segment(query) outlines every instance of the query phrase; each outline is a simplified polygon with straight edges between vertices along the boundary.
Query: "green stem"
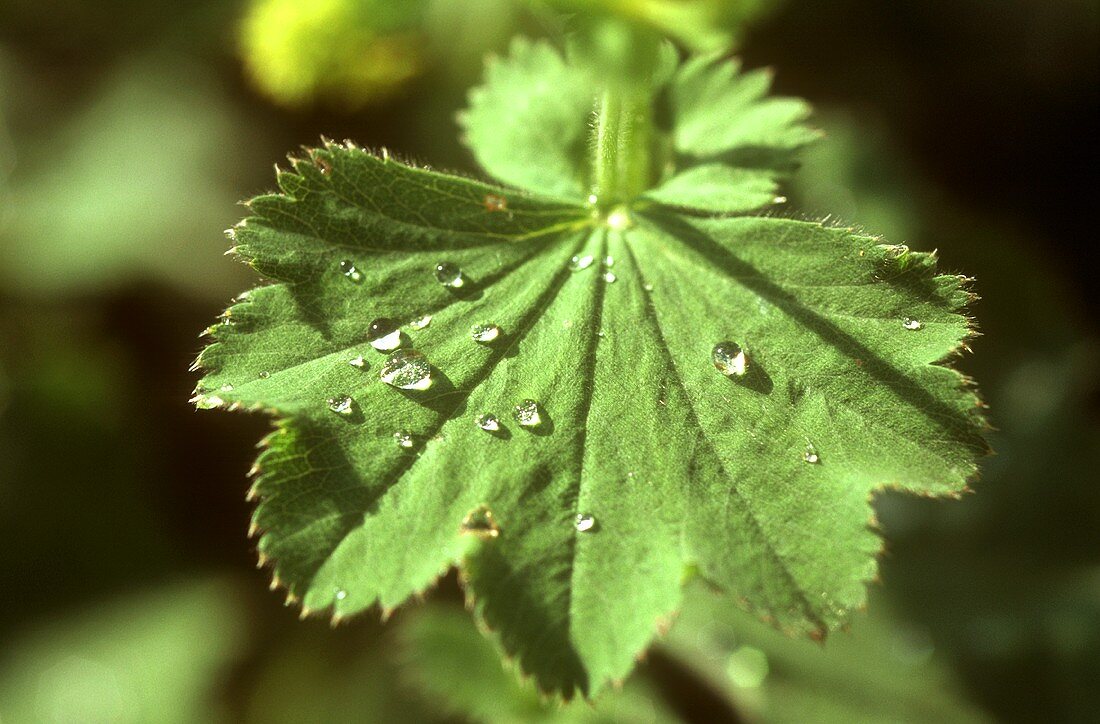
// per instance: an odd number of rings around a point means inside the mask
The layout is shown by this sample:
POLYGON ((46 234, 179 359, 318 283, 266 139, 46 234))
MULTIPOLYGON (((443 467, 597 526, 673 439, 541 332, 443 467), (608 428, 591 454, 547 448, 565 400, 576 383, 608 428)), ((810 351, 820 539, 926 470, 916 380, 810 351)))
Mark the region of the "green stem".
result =
POLYGON ((650 180, 652 125, 649 93, 639 88, 618 86, 606 89, 601 99, 595 132, 594 189, 600 208, 607 209, 630 201, 646 189, 650 180))

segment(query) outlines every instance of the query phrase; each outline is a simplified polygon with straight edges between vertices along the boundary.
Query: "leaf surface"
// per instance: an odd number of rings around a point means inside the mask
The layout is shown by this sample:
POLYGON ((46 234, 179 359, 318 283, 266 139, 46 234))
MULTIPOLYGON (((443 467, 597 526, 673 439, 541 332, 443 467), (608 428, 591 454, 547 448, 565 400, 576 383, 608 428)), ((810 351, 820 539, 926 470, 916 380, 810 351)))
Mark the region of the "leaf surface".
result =
MULTIPOLYGON (((984 446, 978 401, 958 373, 938 364, 963 346, 971 331, 961 307, 971 298, 959 277, 936 275, 933 258, 844 229, 772 217, 698 217, 650 200, 612 218, 594 213, 579 197, 571 203, 539 180, 540 197, 411 167, 349 147, 329 145, 279 175, 280 193, 255 198, 250 217, 234 231, 237 252, 272 281, 230 309, 198 362, 206 369, 198 404, 269 409, 281 419, 257 465, 259 551, 275 565, 275 577, 307 608, 345 617, 376 604, 388 610, 429 587, 449 566, 460 565, 478 614, 543 689, 591 694, 607 682, 624 678, 661 623, 678 609, 684 572, 693 571, 789 631, 823 635, 863 602, 881 542, 869 526, 871 494, 886 485, 929 495, 959 495, 984 446), (429 390, 398 390, 379 379, 386 355, 371 349, 369 327, 379 317, 406 322, 431 314, 429 326, 403 331, 403 344, 424 354, 432 366, 429 390), (723 341, 737 343, 747 354, 747 373, 726 377, 712 363, 712 349, 723 341), (442 261, 460 266, 467 282, 458 290, 437 283, 433 269, 442 261), (495 536, 463 530, 468 514, 491 510, 495 536), (520 426, 511 411, 525 400, 537 401, 541 424, 520 426), (470 338, 472 324, 498 324, 500 338, 484 344, 470 338), (497 415, 501 429, 489 433, 474 423, 481 414, 497 415), (328 399, 353 398, 346 415, 330 411, 328 399), (410 446, 394 442, 406 431, 410 446)), ((795 117, 789 109, 770 116, 777 125, 684 147, 719 155, 752 139, 752 165, 728 167, 780 173, 779 158, 810 136, 780 122, 795 117)), ((511 182, 513 168, 498 156, 489 169, 511 182)), ((544 167, 547 179, 571 179, 557 160, 544 167)), ((683 118, 705 118, 685 104, 683 118)), ((682 172, 704 173, 689 159, 682 172)))

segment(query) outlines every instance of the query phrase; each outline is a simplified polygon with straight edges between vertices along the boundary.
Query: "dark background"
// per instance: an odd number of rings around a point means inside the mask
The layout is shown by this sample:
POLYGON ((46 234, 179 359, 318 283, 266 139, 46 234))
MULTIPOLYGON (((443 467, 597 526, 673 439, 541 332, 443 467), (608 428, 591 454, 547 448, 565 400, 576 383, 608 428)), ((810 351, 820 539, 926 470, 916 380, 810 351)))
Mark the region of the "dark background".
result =
MULTIPOLYGON (((242 64, 236 35, 243 7, 223 2, 36 3, 0 1, 0 535, 0 659, 72 635, 67 624, 109 604, 193 580, 218 581, 217 604, 242 621, 226 667, 209 683, 210 717, 271 719, 258 700, 281 685, 272 660, 352 658, 387 634, 367 621, 333 633, 315 622, 299 623, 253 567, 245 473, 269 422, 257 416, 198 413, 186 403, 197 377, 186 369, 202 345, 197 335, 253 278, 221 254, 228 245, 220 233, 243 214, 233 203, 272 186, 271 164, 322 134, 389 148, 432 165, 477 173, 458 141, 453 116, 479 72, 479 53, 505 44, 515 22, 536 33, 547 29, 537 20, 500 17, 484 38, 465 38, 466 53, 427 58, 420 75, 363 104, 328 98, 288 108, 262 92, 242 64)), ((1100 680, 1100 455, 1094 213, 1097 189, 1098 3, 1081 0, 790 0, 745 30, 740 51, 748 67, 775 66, 777 92, 809 98, 830 138, 810 154, 789 205, 809 217, 831 213, 919 249, 939 248, 944 268, 974 276, 983 299, 972 309, 984 334, 960 366, 979 380, 996 429, 975 495, 950 504, 883 495, 876 503, 889 540, 880 596, 923 636, 975 705, 1002 721, 1096 721, 1096 682, 1100 680)), ((733 714, 720 700, 691 710, 682 700, 706 694, 705 685, 660 659, 642 668, 686 715, 704 719, 733 714)), ((349 669, 333 664, 303 677, 339 695, 349 669)), ((363 676, 386 681, 389 662, 382 656, 363 676)), ((374 718, 354 708, 359 692, 345 701, 351 719, 374 718)), ((438 597, 458 597, 449 580, 438 597)))

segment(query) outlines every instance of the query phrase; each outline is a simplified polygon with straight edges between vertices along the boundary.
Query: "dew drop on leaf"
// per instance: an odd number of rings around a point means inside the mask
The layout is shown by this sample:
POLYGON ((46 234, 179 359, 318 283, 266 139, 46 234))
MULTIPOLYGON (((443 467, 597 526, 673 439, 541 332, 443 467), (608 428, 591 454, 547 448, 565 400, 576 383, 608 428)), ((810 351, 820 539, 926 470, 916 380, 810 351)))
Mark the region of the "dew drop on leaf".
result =
POLYGON ((568 267, 573 272, 584 270, 592 265, 594 258, 592 255, 584 255, 582 256, 573 256, 570 261, 568 267))
POLYGON ((197 408, 204 410, 213 409, 219 407, 224 404, 224 400, 216 395, 212 395, 199 398, 195 403, 197 408))
POLYGON ((385 383, 400 389, 419 390, 427 390, 431 385, 431 367, 422 354, 414 350, 398 350, 387 358, 380 371, 380 377, 385 383))
POLYGON ((266 371, 261 371, 258 375, 260 379, 268 379, 270 376, 270 372, 266 371))
POLYGON ((328 398, 327 403, 329 410, 337 414, 346 416, 352 414, 354 410, 354 401, 350 396, 344 395, 328 398))
POLYGON ((499 419, 495 415, 488 413, 478 415, 475 419, 477 426, 483 430, 490 432, 494 432, 500 429, 499 419))
POLYGON ((416 331, 428 327, 432 320, 432 315, 425 315, 415 320, 409 322, 408 326, 416 331))
POLYGON ((490 343, 498 338, 501 330, 496 324, 476 324, 471 329, 470 333, 473 340, 480 343, 490 343))
POLYGON ((402 448, 412 448, 414 444, 414 439, 412 434, 406 430, 399 430, 394 433, 393 436, 395 444, 402 448))
POLYGON ((339 263, 339 269, 343 275, 353 282, 358 283, 362 281, 362 273, 357 268, 351 260, 344 260, 339 263))
POLYGON ((594 516, 587 514, 577 514, 575 521, 575 527, 578 532, 588 532, 594 529, 596 522, 594 516))
POLYGON ((461 524, 461 532, 483 538, 494 538, 499 535, 500 529, 496 523, 492 511, 486 506, 482 505, 467 514, 461 524))
POLYGON ((465 278, 460 268, 455 264, 448 262, 440 262, 435 267, 435 276, 441 285, 451 288, 461 288, 465 283, 465 278))
POLYGON ((615 261, 613 256, 609 255, 605 257, 604 263, 606 267, 610 267, 614 266, 615 261))
POLYGON ((717 344, 712 350, 712 363, 724 375, 741 377, 747 372, 748 362, 746 354, 742 347, 736 343, 727 341, 717 344))
POLYGON ((338 589, 335 593, 336 600, 342 600, 346 599, 347 595, 347 591, 343 589, 338 589))
POLYGON ((368 365, 362 353, 348 360, 348 364, 354 367, 361 369, 365 368, 368 365))
POLYGON ((913 318, 907 317, 904 318, 902 323, 904 328, 907 330, 914 331, 919 330, 923 328, 923 323, 913 318))
POLYGON ((526 427, 536 427, 542 423, 539 405, 536 401, 529 399, 525 399, 514 407, 514 416, 519 425, 526 427))
POLYGON ((613 283, 617 280, 617 276, 611 271, 609 270, 604 273, 603 277, 606 283, 613 283))
POLYGON ((818 464, 820 461, 820 457, 812 443, 808 443, 802 458, 806 463, 813 464, 818 464))
POLYGON ((223 392, 230 392, 234 390, 234 386, 231 384, 222 384, 219 389, 223 392))
POLYGON ((653 291, 653 285, 649 283, 644 283, 643 287, 645 291, 649 292, 653 291))
POLYGON ((395 320, 387 318, 378 318, 371 322, 368 328, 369 340, 372 347, 380 351, 392 351, 401 345, 401 334, 399 325, 395 320))

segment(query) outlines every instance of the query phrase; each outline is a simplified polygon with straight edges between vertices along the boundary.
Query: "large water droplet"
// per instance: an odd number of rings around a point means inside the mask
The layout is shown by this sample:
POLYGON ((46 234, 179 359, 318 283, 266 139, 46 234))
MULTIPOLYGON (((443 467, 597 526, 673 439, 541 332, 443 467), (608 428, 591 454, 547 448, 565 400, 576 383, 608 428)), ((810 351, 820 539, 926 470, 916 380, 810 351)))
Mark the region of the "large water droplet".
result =
POLYGON ((352 260, 344 260, 339 263, 339 269, 343 275, 353 282, 358 283, 362 281, 362 273, 357 268, 352 260))
POLYGON ((337 414, 346 416, 352 414, 354 410, 354 401, 350 396, 344 395, 328 398, 327 403, 328 408, 333 412, 337 414))
POLYGON ((478 415, 475 419, 477 426, 483 430, 490 432, 497 432, 500 428, 499 420, 495 415, 488 413, 478 415))
POLYGON ((907 330, 914 331, 919 330, 923 328, 923 323, 916 319, 908 317, 904 318, 902 323, 904 328, 907 330))
POLYGON ((495 521, 492 511, 483 504, 467 514, 461 524, 461 532, 483 538, 496 538, 499 534, 500 530, 495 521))
POLYGON ((712 355, 713 364, 723 375, 740 377, 746 373, 748 366, 747 356, 743 348, 736 343, 727 341, 719 343, 713 348, 712 355))
POLYGON ((803 458, 806 463, 813 464, 817 464, 821 461, 815 447, 812 443, 808 443, 803 455, 803 458))
POLYGON ((441 285, 451 288, 461 288, 465 283, 465 278, 463 273, 457 265, 449 262, 439 262, 435 268, 435 276, 441 285))
POLYGON ((502 196, 494 194, 486 194, 483 200, 483 203, 486 209, 491 212, 498 212, 507 210, 507 199, 502 196))
POLYGON ((519 425, 526 427, 536 427, 542 423, 539 404, 535 401, 530 399, 525 399, 514 407, 514 416, 519 425))
POLYGON ((431 366, 422 354, 414 350, 398 350, 387 359, 380 370, 380 377, 382 381, 390 385, 401 389, 418 390, 427 390, 431 385, 431 366))
POLYGON ((581 256, 573 256, 570 261, 568 267, 572 272, 580 271, 586 269, 592 265, 594 258, 592 255, 585 255, 581 256))
POLYGON ((413 447, 414 443, 414 439, 412 433, 406 430, 399 430, 394 433, 393 436, 395 442, 399 447, 408 449, 413 447))
POLYGON ((428 327, 432 320, 432 315, 425 315, 415 320, 409 322, 408 326, 416 331, 428 327))
POLYGON ((595 518, 590 514, 577 514, 575 521, 575 527, 578 532, 588 532, 593 530, 596 524, 595 518))
POLYGON ((492 324, 475 324, 471 329, 471 336, 474 341, 481 343, 489 343, 495 340, 499 337, 501 331, 498 325, 492 324))
POLYGON ((395 320, 387 318, 378 318, 371 322, 368 328, 368 338, 371 346, 380 351, 392 351, 401 345, 401 334, 399 325, 395 320))
POLYGON ((362 369, 368 366, 366 361, 363 355, 359 354, 348 361, 348 364, 356 368, 362 369))

